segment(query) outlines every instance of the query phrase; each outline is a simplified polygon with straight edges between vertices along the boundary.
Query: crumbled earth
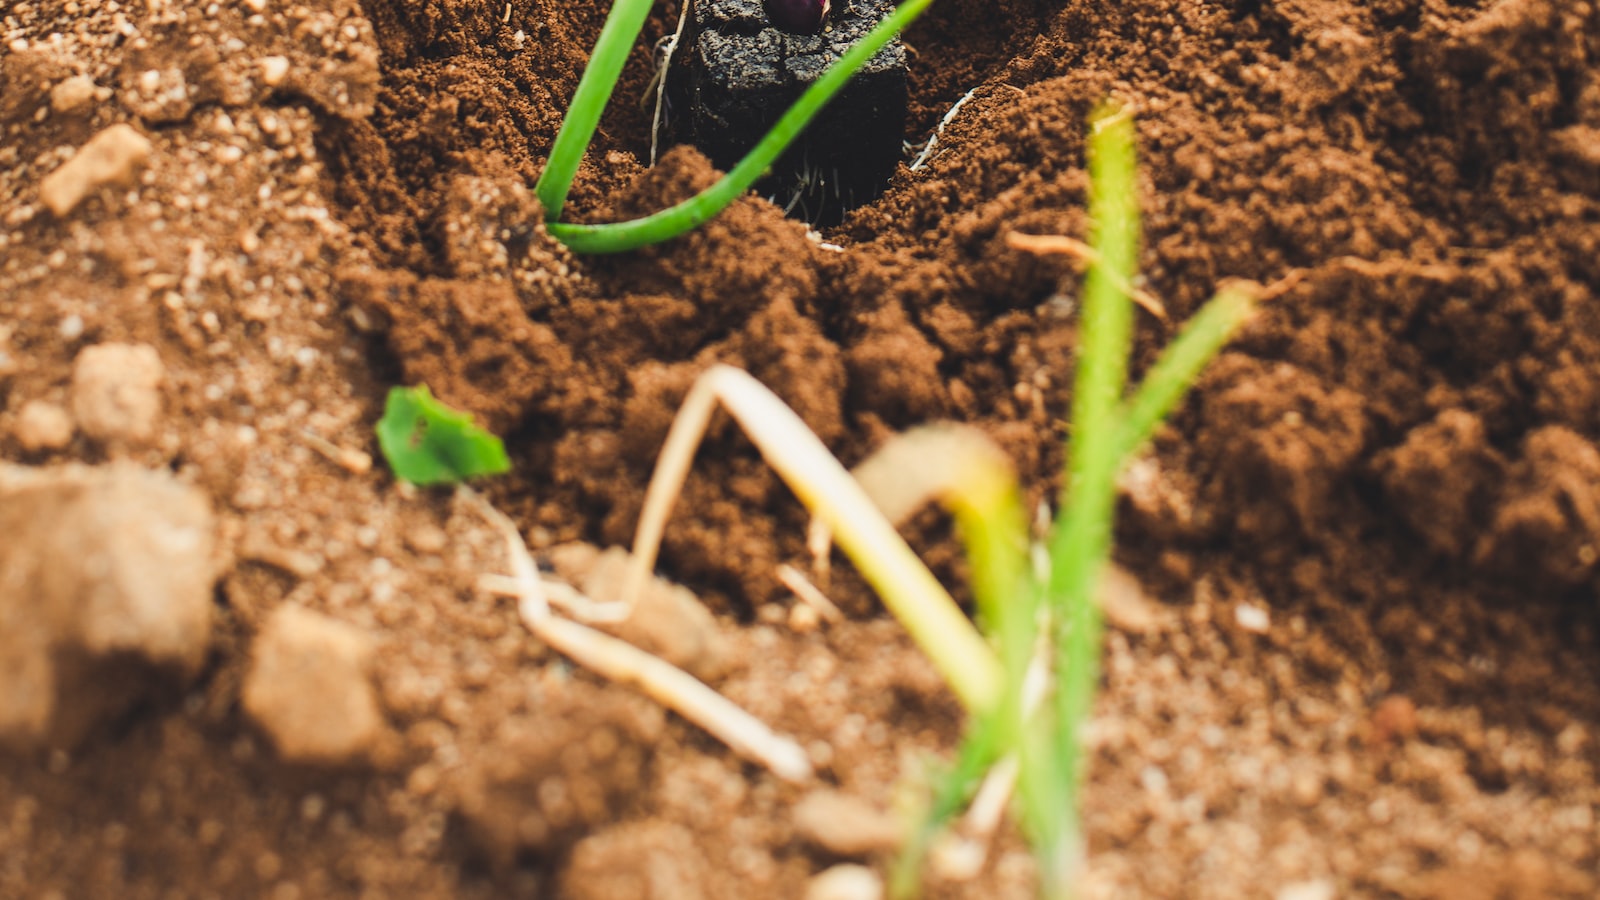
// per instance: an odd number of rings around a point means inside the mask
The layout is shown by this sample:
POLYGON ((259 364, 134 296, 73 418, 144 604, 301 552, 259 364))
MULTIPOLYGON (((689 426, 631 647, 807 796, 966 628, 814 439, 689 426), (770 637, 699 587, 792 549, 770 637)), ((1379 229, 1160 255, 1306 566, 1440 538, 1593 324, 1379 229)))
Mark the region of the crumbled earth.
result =
MULTIPOLYGON (((629 689, 597 680, 540 646, 478 576, 508 569, 496 534, 450 491, 404 489, 373 459, 372 429, 388 385, 421 382, 505 434, 515 472, 482 487, 540 553, 565 543, 627 544, 675 404, 712 361, 743 366, 785 399, 847 463, 916 423, 949 418, 982 427, 1014 458, 1032 503, 1055 496, 1074 354, 1077 267, 1010 247, 1008 233, 1085 235, 1083 131, 1094 105, 1113 96, 1137 115, 1145 234, 1141 282, 1171 314, 1139 321, 1135 363, 1142 368, 1225 278, 1276 286, 1266 305, 1124 479, 1117 554, 1144 593, 1112 613, 1086 792, 1087 897, 1591 897, 1600 892, 1600 269, 1600 11, 1591 0, 1294 0, 1138 3, 943 0, 907 35, 912 153, 884 195, 817 239, 767 201, 750 196, 692 235, 623 257, 577 258, 549 239, 531 189, 604 16, 603 5, 535 0, 238 0, 214 5, 21 0, 0 11, 0 508, 0 649, 8 748, 0 758, 0 897, 798 897, 843 863, 886 873, 887 850, 845 859, 814 840, 796 804, 825 788, 851 810, 892 811, 960 738, 960 706, 842 560, 822 586, 847 617, 796 629, 778 565, 807 566, 805 513, 732 426, 715 424, 669 527, 659 569, 706 602, 726 643, 713 685, 807 749, 820 783, 784 784, 629 689), (288 609, 319 624, 286 630, 346 648, 299 704, 354 702, 371 726, 324 754, 328 708, 264 716, 246 697, 288 609), (106 561, 153 573, 106 593, 94 575, 106 561), (921 167, 908 163, 962 97, 921 167)), ((569 198, 568 221, 601 221, 660 209, 716 177, 698 153, 677 148, 648 170, 650 46, 677 23, 676 2, 655 9, 569 198)), ((1034 872, 1019 836, 1004 829, 976 880, 929 875, 933 897, 1029 896, 1034 872)), ((952 585, 964 572, 947 527, 929 514, 907 526, 914 543, 952 585)), ((837 892, 877 883, 847 868, 837 892)))

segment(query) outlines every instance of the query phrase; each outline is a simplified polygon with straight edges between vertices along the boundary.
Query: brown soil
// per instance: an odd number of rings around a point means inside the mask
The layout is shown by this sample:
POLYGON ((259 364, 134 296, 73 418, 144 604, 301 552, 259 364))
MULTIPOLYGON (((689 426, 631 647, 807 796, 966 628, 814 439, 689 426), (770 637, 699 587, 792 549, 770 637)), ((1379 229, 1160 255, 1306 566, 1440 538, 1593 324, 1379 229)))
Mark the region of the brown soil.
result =
MULTIPOLYGON (((1225 278, 1293 281, 1203 378, 1197 394, 1126 478, 1118 554, 1159 602, 1157 615, 1111 629, 1087 798, 1090 895, 1167 897, 1591 897, 1600 892, 1600 569, 1600 11, 1589 0, 1304 0, 1117 3, 945 0, 910 34, 914 141, 971 88, 926 171, 901 170, 887 195, 817 242, 767 202, 747 198, 694 235, 625 257, 576 260, 545 236, 530 189, 603 17, 603 4, 419 0, 96 3, 26 0, 5 6, 0 50, 0 453, 69 494, 94 481, 61 464, 130 461, 194 486, 215 510, 217 591, 208 634, 168 655, 100 636, 102 607, 28 616, 62 588, 50 573, 116 554, 72 547, 39 491, 0 484, 2 690, 25 696, 0 773, 0 895, 8 897, 787 897, 840 857, 801 839, 792 811, 805 790, 777 781, 637 695, 571 668, 527 636, 510 604, 475 589, 476 574, 506 568, 496 537, 446 491, 408 491, 362 460, 388 384, 421 381, 507 435, 516 471, 487 488, 536 546, 629 540, 655 453, 687 384, 712 360, 740 365, 777 390, 847 462, 909 425, 946 417, 980 424, 1012 454, 1035 501, 1054 495, 1074 345, 1075 271, 1007 248, 1008 231, 1083 235, 1083 127, 1092 105, 1113 94, 1138 112, 1148 285, 1180 322, 1225 278), (94 135, 124 121, 94 177, 46 179, 94 135), (282 670, 327 679, 328 693, 264 674, 282 670)), ((960 708, 870 594, 841 571, 829 588, 851 619, 819 630, 793 629, 774 567, 804 561, 805 514, 739 435, 722 427, 701 456, 668 535, 660 566, 718 612, 731 660, 716 687, 808 747, 825 783, 886 809, 926 755, 948 754, 960 734, 960 708)), ((573 193, 570 217, 593 221, 661 207, 713 177, 702 158, 680 149, 646 172, 648 45, 676 22, 676 3, 657 9, 573 193)), ((935 896, 1027 896, 1032 873, 1020 840, 1006 834, 978 881, 929 881, 935 896)), ((96 547, 129 521, 110 496, 72 506, 96 547)), ((959 552, 933 516, 916 524, 917 545, 955 582, 959 552)), ((1147 364, 1173 327, 1143 319, 1137 358, 1147 364)))

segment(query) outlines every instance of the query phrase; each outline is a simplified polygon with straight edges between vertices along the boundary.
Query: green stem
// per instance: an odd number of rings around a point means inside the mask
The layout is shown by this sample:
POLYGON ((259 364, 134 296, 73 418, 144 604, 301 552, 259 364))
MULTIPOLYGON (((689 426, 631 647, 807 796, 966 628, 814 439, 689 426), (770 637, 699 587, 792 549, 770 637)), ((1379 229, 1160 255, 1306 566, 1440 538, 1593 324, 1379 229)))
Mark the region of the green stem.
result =
POLYGON ((1222 287, 1188 322, 1178 337, 1166 348, 1157 362, 1146 375, 1134 397, 1125 405, 1121 428, 1120 453, 1125 458, 1136 452, 1170 411, 1182 400, 1194 383, 1202 369, 1211 361, 1237 330, 1254 313, 1256 292, 1242 282, 1222 287))
POLYGON ((1133 319, 1132 303, 1121 286, 1132 282, 1138 242, 1133 123, 1126 114, 1102 111, 1094 120, 1089 144, 1090 206, 1097 260, 1086 277, 1081 323, 1079 360, 1073 402, 1067 485, 1051 543, 1052 568, 1048 596, 1055 612, 1057 685, 1052 789, 1062 815, 1037 837, 1045 893, 1065 893, 1078 838, 1076 820, 1078 786, 1081 776, 1081 727, 1089 714, 1098 679, 1102 622, 1092 591, 1109 552, 1115 493, 1115 475, 1121 459, 1121 396, 1125 382, 1133 319))
POLYGON ((659 212, 631 221, 600 225, 548 224, 549 232, 575 252, 597 254, 624 252, 682 235, 714 217, 754 185, 816 115, 865 63, 924 11, 933 0, 907 0, 834 62, 799 98, 760 141, 734 168, 715 184, 691 198, 659 212))
POLYGON ((544 208, 546 221, 559 219, 577 170, 628 57, 650 11, 652 0, 615 0, 600 33, 589 62, 582 75, 574 97, 551 149, 549 158, 535 186, 535 192, 544 208))

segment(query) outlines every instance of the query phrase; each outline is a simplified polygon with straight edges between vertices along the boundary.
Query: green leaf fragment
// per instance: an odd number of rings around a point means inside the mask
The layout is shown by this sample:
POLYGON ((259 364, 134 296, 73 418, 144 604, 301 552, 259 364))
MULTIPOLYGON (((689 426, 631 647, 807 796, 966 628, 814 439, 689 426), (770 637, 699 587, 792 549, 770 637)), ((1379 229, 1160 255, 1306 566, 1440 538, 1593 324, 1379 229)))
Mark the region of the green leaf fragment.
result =
POLYGON ((419 485, 453 483, 478 476, 504 473, 510 469, 510 463, 500 438, 474 424, 470 414, 453 409, 434 398, 424 384, 413 388, 395 387, 388 394, 384 415, 375 428, 381 451, 397 478, 419 485))

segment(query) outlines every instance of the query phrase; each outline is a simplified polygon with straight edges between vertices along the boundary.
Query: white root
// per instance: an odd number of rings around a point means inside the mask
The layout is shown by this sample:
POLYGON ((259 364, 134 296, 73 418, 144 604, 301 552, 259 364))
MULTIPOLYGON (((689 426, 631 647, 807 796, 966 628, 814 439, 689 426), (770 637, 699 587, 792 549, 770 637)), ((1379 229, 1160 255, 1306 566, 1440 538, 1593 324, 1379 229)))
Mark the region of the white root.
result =
POLYGON ((661 50, 662 62, 653 79, 656 94, 651 129, 650 168, 657 163, 659 135, 664 115, 668 75, 672 62, 675 57, 690 11, 693 0, 683 0, 679 19, 674 33, 666 42, 665 47, 661 50))
POLYGON ((776 573, 779 580, 802 602, 815 609, 822 618, 830 622, 836 623, 844 620, 844 615, 835 603, 830 599, 800 571, 789 565, 785 564, 778 567, 776 573))
MULTIPOLYGON (((1098 264, 1101 256, 1095 249, 1086 243, 1064 235, 1036 235, 1012 231, 1008 233, 1006 239, 1008 246, 1038 255, 1065 255, 1090 265, 1098 264)), ((1167 321, 1167 312, 1161 300, 1148 291, 1128 282, 1120 276, 1108 270, 1102 270, 1102 275, 1108 278, 1116 288, 1144 310, 1162 321, 1167 321)))
POLYGON ((915 160, 909 166, 910 171, 920 171, 924 168, 937 147, 940 138, 945 128, 955 117, 966 103, 973 98, 978 89, 974 88, 961 97, 943 116, 930 137, 915 160))
POLYGON ((624 641, 553 614, 546 586, 513 521, 465 486, 462 493, 504 538, 511 572, 510 579, 487 581, 498 593, 509 587, 518 600, 519 617, 530 631, 561 654, 612 681, 635 686, 649 696, 710 733, 738 753, 762 765, 781 778, 798 784, 811 780, 813 769, 803 749, 793 740, 780 735, 736 705, 684 671, 624 641))

